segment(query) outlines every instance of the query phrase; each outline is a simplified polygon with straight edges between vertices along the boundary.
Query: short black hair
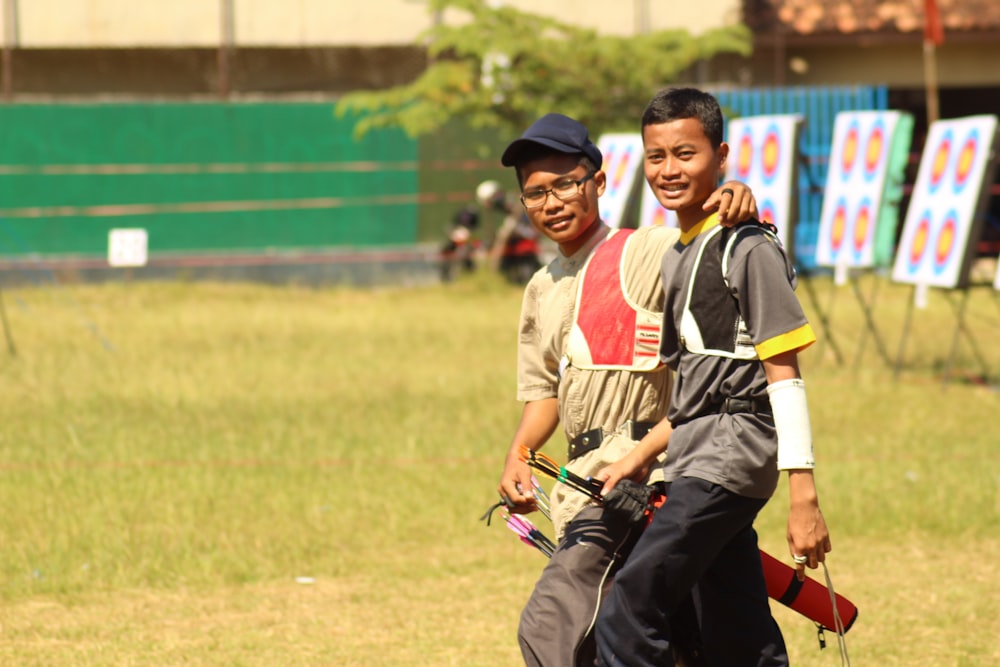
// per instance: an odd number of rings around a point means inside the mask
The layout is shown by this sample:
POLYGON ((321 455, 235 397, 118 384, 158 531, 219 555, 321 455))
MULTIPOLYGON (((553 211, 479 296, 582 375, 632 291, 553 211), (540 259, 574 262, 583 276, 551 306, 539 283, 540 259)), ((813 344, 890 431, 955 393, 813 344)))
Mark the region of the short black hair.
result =
POLYGON ((661 90, 650 100, 642 116, 641 128, 645 129, 648 125, 659 124, 687 118, 694 118, 699 120, 713 148, 717 149, 723 141, 723 116, 719 103, 713 95, 698 89, 678 87, 661 90))

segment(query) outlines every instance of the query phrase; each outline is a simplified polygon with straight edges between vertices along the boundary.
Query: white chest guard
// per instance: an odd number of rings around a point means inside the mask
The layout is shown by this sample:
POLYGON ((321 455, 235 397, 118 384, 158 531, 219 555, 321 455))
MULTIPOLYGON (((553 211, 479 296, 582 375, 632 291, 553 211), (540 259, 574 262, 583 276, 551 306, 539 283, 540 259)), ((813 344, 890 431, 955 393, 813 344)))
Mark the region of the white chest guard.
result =
POLYGON ((763 227, 749 224, 734 228, 728 235, 723 234, 724 227, 718 226, 707 232, 698 250, 691 272, 679 329, 681 347, 692 353, 746 360, 758 359, 758 355, 739 310, 737 301, 730 292, 727 277, 729 260, 734 245, 741 233, 753 229, 760 229, 766 233, 772 233, 763 227))

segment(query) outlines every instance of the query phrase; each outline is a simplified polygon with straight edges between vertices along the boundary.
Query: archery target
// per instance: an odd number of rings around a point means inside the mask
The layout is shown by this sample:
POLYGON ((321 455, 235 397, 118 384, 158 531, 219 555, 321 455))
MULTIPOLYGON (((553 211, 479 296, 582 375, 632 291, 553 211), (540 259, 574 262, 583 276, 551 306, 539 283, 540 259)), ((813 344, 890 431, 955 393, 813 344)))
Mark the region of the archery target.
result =
POLYGON ((845 197, 840 197, 834 210, 829 237, 833 252, 839 253, 847 236, 847 201, 845 197))
POLYGON ((871 180, 877 176, 880 168, 887 160, 887 143, 885 135, 884 119, 880 118, 876 121, 869 135, 865 146, 864 157, 864 171, 863 173, 865 180, 871 180))
POLYGON ((830 159, 830 167, 824 192, 816 254, 817 265, 847 268, 872 267, 875 263, 875 246, 877 225, 883 206, 892 140, 902 114, 894 111, 839 112, 835 120, 830 159))
POLYGON ((928 134, 906 218, 900 239, 892 276, 895 281, 935 287, 957 288, 967 280, 969 250, 983 197, 985 182, 991 171, 998 118, 991 114, 934 122, 928 134))
POLYGON ((856 212, 854 216, 854 221, 851 250, 853 258, 855 262, 859 261, 862 254, 866 248, 870 246, 874 235, 873 213, 870 199, 866 197, 859 204, 856 212))
POLYGON ((641 170, 643 158, 642 134, 620 133, 612 133, 601 136, 597 144, 603 155, 603 170, 607 177, 607 184, 599 204, 603 220, 612 227, 620 227, 635 180, 641 170))
POLYGON ((771 115, 740 118, 729 121, 727 131, 730 154, 726 164, 726 180, 738 180, 748 184, 757 200, 760 218, 775 225, 782 243, 787 249, 793 237, 793 204, 795 168, 802 117, 796 115, 771 115))
POLYGON ((763 199, 758 202, 759 219, 763 222, 765 222, 776 225, 775 220, 777 216, 776 210, 777 208, 775 202, 770 199, 763 199))
POLYGON ((855 161, 858 153, 859 129, 858 119, 854 119, 847 131, 844 141, 841 159, 838 161, 840 165, 840 174, 842 179, 848 179, 854 168, 855 161))
POLYGON ((782 143, 777 125, 773 124, 767 128, 764 138, 761 153, 761 164, 764 181, 769 185, 773 184, 779 173, 779 169, 782 165, 782 160, 783 156, 781 150, 782 143))
POLYGON ((944 181, 945 174, 949 161, 953 139, 953 133, 950 129, 946 129, 943 134, 934 151, 934 156, 931 163, 930 174, 928 182, 928 189, 931 194, 936 194, 941 185, 944 181))
POLYGON ((960 150, 958 154, 954 184, 956 194, 961 192, 968 183, 975 160, 976 153, 976 149, 980 142, 980 138, 974 128, 960 150))
POLYGON ((746 182, 751 173, 754 151, 752 134, 749 132, 744 132, 740 137, 739 142, 736 146, 737 153, 736 166, 736 174, 739 180, 746 182))

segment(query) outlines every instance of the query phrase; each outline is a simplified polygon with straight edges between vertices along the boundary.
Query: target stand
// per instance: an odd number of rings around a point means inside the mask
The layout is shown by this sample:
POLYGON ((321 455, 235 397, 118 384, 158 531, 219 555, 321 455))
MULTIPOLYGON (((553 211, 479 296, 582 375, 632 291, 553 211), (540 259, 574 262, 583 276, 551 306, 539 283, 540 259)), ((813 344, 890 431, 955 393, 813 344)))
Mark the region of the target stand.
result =
POLYGON ((833 268, 834 276, 829 308, 839 287, 849 285, 864 322, 854 359, 854 367, 860 366, 869 339, 873 341, 877 354, 890 369, 894 363, 875 318, 876 305, 881 285, 881 272, 891 264, 903 184, 912 135, 913 117, 902 111, 851 111, 839 113, 835 120, 830 161, 824 192, 816 257, 817 265, 833 268), (875 281, 867 294, 860 284, 861 276, 871 276, 875 281))
POLYGON ((883 336, 875 319, 875 314, 878 296, 883 280, 877 271, 869 269, 859 269, 837 268, 831 292, 831 311, 833 298, 840 286, 849 285, 864 322, 854 355, 853 366, 856 370, 861 365, 869 338, 874 342, 875 349, 879 357, 889 369, 893 367, 894 361, 889 352, 883 336), (866 293, 862 287, 861 282, 861 277, 870 277, 872 284, 871 289, 866 293))
MULTIPOLYGON (((971 290, 977 286, 972 279, 976 242, 982 235, 996 164, 995 157, 1000 140, 997 133, 998 117, 994 115, 980 115, 934 122, 929 130, 895 260, 892 276, 895 281, 914 285, 914 295, 907 312, 897 360, 895 377, 900 375, 914 307, 925 305, 930 288, 941 288, 954 313, 956 322, 944 368, 944 383, 949 380, 961 340, 966 339, 988 382, 989 369, 967 323, 967 309, 971 290)), ((1000 284, 999 277, 993 286, 1000 284)))
MULTIPOLYGON (((991 369, 980 349, 977 341, 967 323, 967 309, 972 290, 987 287, 983 285, 971 285, 960 289, 950 290, 940 290, 955 315, 955 325, 951 335, 948 355, 942 368, 942 385, 946 386, 951 378, 962 339, 964 338, 978 366, 983 384, 990 385, 992 376, 991 369)), ((913 288, 913 296, 908 306, 894 368, 894 380, 898 381, 903 368, 906 348, 915 308, 925 306, 927 297, 926 287, 918 285, 913 288)), ((1000 307, 994 291, 994 302, 1000 307)))

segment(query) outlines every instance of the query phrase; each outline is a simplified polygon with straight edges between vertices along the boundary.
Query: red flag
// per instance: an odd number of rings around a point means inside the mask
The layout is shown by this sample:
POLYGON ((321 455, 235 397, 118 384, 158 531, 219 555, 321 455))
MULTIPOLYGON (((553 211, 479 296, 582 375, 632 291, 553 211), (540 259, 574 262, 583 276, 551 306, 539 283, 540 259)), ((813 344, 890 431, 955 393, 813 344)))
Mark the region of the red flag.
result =
POLYGON ((924 39, 927 42, 932 42, 937 46, 942 45, 944 40, 944 32, 940 17, 936 0, 925 0, 924 39))

